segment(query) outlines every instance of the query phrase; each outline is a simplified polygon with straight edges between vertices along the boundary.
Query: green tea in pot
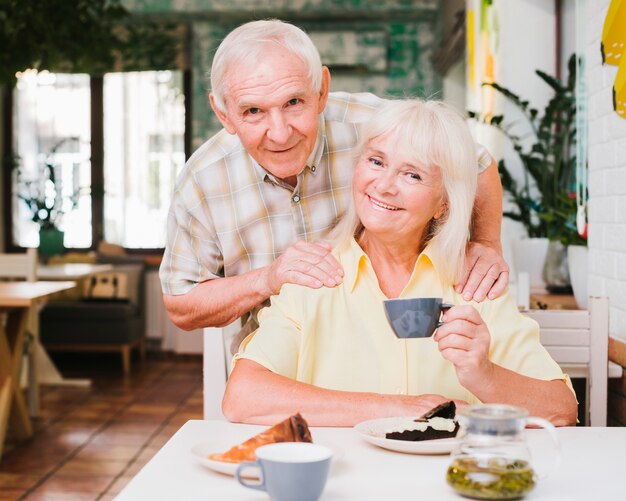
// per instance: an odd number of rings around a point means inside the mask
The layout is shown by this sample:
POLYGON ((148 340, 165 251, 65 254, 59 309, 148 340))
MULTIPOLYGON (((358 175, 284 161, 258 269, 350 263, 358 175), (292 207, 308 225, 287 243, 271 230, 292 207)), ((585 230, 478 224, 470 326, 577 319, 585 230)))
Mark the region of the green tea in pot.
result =
POLYGON ((554 427, 547 421, 540 418, 528 417, 525 409, 508 405, 492 404, 471 405, 458 413, 460 427, 459 442, 452 454, 452 461, 447 471, 446 479, 449 485, 461 495, 475 499, 498 500, 507 500, 520 499, 533 489, 538 478, 531 465, 529 452, 524 431, 527 424, 543 427, 550 434, 555 446, 555 465, 559 459, 559 444, 554 427))
POLYGON ((508 500, 521 498, 535 486, 534 471, 526 460, 512 460, 505 458, 489 458, 486 462, 475 458, 466 457, 455 459, 449 467, 447 473, 447 482, 462 495, 473 498, 480 499, 508 500))

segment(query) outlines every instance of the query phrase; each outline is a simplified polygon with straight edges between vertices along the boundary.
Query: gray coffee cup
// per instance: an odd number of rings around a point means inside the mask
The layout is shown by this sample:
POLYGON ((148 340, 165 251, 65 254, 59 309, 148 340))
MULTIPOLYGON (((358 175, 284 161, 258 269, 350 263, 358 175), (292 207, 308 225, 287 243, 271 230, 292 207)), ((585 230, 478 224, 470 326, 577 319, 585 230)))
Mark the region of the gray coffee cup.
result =
POLYGON ((326 483, 333 452, 330 448, 317 444, 301 442, 282 442, 259 447, 255 452, 257 460, 253 462, 243 462, 236 471, 236 477, 239 483, 249 488, 266 491, 272 501, 317 501, 323 492, 326 483), (242 478, 244 470, 257 467, 260 471, 260 482, 254 483, 242 478))
POLYGON ((398 338, 424 338, 432 336, 436 328, 442 325, 440 318, 441 312, 454 306, 455 305, 443 303, 442 298, 401 298, 397 299, 391 299, 383 301, 385 313, 392 329, 398 338))

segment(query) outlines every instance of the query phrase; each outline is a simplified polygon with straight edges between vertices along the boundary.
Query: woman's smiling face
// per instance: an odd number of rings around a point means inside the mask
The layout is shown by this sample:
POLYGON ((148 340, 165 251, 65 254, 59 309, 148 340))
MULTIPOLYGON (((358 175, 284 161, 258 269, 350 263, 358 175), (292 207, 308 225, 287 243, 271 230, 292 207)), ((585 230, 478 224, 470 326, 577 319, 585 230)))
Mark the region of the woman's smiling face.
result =
POLYGON ((353 180, 353 195, 357 213, 366 231, 382 241, 412 245, 419 248, 431 218, 439 218, 445 210, 445 199, 440 168, 422 164, 417 159, 418 155, 405 153, 396 140, 393 131, 387 134, 369 139, 358 161, 353 180))

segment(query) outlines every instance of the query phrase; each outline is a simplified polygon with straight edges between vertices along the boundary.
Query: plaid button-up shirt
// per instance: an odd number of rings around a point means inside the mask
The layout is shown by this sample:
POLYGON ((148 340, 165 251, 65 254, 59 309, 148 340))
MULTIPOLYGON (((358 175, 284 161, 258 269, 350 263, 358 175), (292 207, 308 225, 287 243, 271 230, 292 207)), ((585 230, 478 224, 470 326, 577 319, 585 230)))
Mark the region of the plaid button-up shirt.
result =
MULTIPOLYGON (((322 239, 346 211, 351 201, 351 184, 354 160, 354 148, 358 141, 359 125, 370 119, 383 100, 371 94, 341 93, 330 93, 326 108, 319 118, 318 135, 315 146, 304 169, 298 174, 295 188, 276 178, 262 167, 246 152, 237 136, 222 130, 200 147, 189 160, 179 177, 168 217, 167 244, 160 270, 162 289, 165 294, 179 295, 187 293, 198 283, 215 278, 239 275, 270 264, 296 240, 316 241, 322 239)), ((490 164, 491 158, 483 147, 478 156, 482 169, 490 164)))

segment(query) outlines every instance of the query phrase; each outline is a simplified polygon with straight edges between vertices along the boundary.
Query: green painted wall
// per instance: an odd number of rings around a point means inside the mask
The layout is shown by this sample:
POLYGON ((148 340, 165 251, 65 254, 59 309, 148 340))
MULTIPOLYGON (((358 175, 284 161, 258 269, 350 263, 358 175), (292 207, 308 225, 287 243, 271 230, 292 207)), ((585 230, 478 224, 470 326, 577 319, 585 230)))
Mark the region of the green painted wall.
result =
POLYGON ((190 55, 193 83, 192 110, 193 150, 219 129, 219 124, 209 109, 207 96, 208 86, 207 73, 210 68, 213 53, 225 35, 235 27, 250 20, 274 17, 289 21, 303 28, 309 33, 320 50, 323 62, 331 68, 332 90, 367 91, 381 95, 430 97, 441 91, 441 79, 433 70, 430 59, 435 40, 438 0, 393 0, 384 2, 368 0, 219 0, 123 0, 124 5, 137 17, 172 20, 188 25, 190 29, 190 55))

